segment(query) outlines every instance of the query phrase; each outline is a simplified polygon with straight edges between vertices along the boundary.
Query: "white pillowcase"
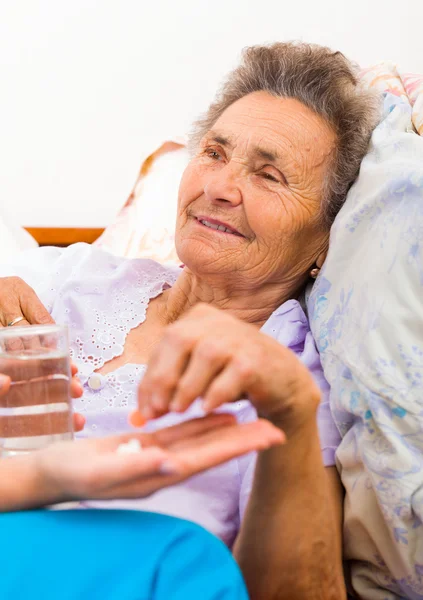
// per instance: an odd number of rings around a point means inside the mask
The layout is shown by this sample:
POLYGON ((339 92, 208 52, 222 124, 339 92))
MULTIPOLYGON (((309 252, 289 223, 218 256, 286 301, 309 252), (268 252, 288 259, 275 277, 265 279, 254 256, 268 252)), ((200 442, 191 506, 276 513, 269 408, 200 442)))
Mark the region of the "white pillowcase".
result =
POLYGON ((329 255, 308 300, 312 331, 320 352, 325 375, 331 387, 331 409, 343 439, 337 453, 338 465, 346 491, 345 510, 345 555, 350 564, 354 589, 362 600, 384 600, 396 598, 423 599, 423 138, 413 132, 410 104, 388 93, 385 97, 385 118, 374 132, 369 152, 362 164, 360 174, 332 228, 329 255))

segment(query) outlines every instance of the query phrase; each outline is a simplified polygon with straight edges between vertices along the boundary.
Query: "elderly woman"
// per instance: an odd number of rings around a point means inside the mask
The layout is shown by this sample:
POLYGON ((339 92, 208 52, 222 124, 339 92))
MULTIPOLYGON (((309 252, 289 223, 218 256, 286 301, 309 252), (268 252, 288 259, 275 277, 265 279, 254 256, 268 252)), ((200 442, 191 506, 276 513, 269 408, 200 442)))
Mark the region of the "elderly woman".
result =
MULTIPOLYGON (((307 44, 277 44, 246 49, 241 65, 231 74, 205 116, 196 125, 191 139, 193 155, 180 184, 175 244, 184 269, 175 270, 150 261, 117 258, 83 244, 63 250, 47 248, 26 255, 18 266, 2 269, 3 326, 23 316, 32 322, 29 312, 43 311, 21 281, 6 278, 16 274, 33 287, 50 315, 56 321, 70 325, 72 358, 79 370, 84 393, 76 408, 86 417, 85 437, 130 431, 126 414, 135 408, 135 392, 138 387, 138 408, 133 423, 142 415, 149 421, 145 431, 152 431, 218 410, 232 413, 241 424, 262 417, 284 432, 288 443, 237 459, 145 498, 120 501, 118 507, 151 510, 192 520, 204 526, 231 547, 244 575, 252 598, 345 598, 341 553, 341 517, 342 495, 333 459, 339 438, 328 408, 328 389, 299 298, 310 277, 316 277, 327 252, 330 226, 357 174, 378 114, 372 97, 360 90, 352 67, 342 54, 307 44)), ((83 506, 107 507, 111 504, 98 501, 83 506)))

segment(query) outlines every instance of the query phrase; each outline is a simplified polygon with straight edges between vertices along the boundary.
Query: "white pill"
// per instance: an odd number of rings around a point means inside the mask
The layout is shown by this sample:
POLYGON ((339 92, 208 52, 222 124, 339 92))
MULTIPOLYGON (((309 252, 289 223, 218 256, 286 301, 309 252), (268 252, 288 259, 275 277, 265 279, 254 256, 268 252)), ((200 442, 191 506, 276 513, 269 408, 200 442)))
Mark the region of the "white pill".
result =
POLYGON ((118 446, 116 452, 121 454, 125 454, 138 453, 142 451, 142 446, 139 440, 137 439, 132 439, 127 442, 128 443, 123 443, 118 446))

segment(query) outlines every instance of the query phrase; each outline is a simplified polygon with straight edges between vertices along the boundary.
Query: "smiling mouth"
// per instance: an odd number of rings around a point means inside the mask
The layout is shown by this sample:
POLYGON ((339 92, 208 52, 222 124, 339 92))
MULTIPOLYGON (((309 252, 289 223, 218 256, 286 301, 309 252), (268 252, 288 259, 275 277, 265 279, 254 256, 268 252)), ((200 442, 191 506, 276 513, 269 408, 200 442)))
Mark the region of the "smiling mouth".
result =
POLYGON ((245 237, 237 231, 216 222, 209 221, 209 220, 196 217, 197 222, 204 226, 205 227, 224 233, 237 236, 240 237, 245 237))

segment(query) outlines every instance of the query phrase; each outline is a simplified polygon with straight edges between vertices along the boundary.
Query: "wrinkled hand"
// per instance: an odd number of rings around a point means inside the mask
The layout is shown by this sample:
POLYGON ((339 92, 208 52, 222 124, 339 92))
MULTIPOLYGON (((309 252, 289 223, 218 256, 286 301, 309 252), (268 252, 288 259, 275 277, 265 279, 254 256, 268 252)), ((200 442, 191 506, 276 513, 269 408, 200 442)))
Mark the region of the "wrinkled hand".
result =
POLYGON ((195 474, 254 450, 262 450, 283 442, 284 438, 282 432, 268 422, 262 420, 242 425, 237 424, 233 416, 226 414, 217 414, 193 420, 149 434, 128 434, 106 438, 89 439, 72 442, 59 442, 31 454, 38 480, 37 488, 44 490, 42 496, 48 504, 73 500, 90 499, 137 498, 147 496, 165 487, 178 483, 195 474), (116 453, 117 446, 131 439, 138 439, 143 447, 140 453, 130 454, 116 453))
POLYGON ((272 418, 276 416, 286 418, 294 412, 314 416, 319 402, 319 393, 310 374, 293 353, 275 340, 264 334, 252 325, 239 320, 231 315, 208 305, 201 304, 193 308, 187 315, 168 327, 161 342, 157 347, 148 365, 147 371, 139 387, 139 409, 146 419, 157 417, 171 410, 181 412, 187 409, 197 397, 203 397, 205 410, 209 412, 221 405, 248 396, 260 415, 272 418))
POLYGON ((39 299, 34 290, 19 277, 6 277, 0 279, 0 327, 5 327, 16 318, 21 317, 25 319, 15 325, 22 326, 34 324, 54 324, 54 321, 39 299))

